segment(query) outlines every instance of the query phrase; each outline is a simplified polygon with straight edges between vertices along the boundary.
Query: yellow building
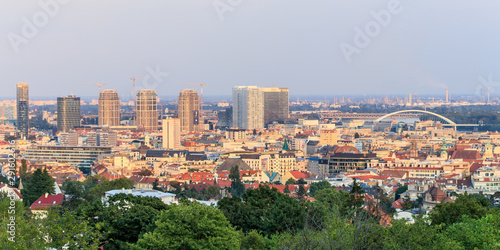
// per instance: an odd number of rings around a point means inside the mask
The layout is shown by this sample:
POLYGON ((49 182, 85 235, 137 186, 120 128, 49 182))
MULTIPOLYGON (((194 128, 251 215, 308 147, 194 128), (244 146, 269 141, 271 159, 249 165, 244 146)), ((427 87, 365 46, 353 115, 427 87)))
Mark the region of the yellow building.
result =
POLYGON ((337 145, 337 140, 338 134, 336 130, 321 130, 320 133, 320 144, 323 145, 337 145))

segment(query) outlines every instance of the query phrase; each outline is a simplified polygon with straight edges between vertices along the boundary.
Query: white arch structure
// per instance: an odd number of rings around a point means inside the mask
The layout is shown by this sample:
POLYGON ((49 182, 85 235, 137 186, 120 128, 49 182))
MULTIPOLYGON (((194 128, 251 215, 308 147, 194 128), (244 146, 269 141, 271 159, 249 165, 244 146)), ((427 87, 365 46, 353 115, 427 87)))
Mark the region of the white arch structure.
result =
POLYGON ((432 115, 440 118, 447 122, 454 127, 458 126, 457 125, 456 123, 449 119, 441 115, 431 112, 423 110, 401 110, 391 113, 387 114, 375 120, 374 123, 380 122, 382 120, 393 115, 399 114, 402 113, 423 113, 432 115))

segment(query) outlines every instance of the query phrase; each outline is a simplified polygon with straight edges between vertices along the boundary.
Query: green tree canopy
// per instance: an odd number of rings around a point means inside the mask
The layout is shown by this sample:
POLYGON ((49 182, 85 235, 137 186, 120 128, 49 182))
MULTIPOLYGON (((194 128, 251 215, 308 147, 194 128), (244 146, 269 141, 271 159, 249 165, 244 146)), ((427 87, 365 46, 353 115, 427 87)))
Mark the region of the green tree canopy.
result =
POLYGON ((24 188, 20 191, 24 198, 23 200, 25 205, 29 206, 35 201, 39 198, 46 193, 50 194, 54 194, 55 190, 54 189, 54 180, 48 173, 46 169, 42 170, 43 169, 39 168, 32 174, 27 176, 26 180, 23 181, 24 188))
POLYGON ((434 207, 430 215, 430 219, 433 225, 437 225, 442 224, 450 225, 460 220, 464 215, 468 216, 473 219, 478 219, 486 215, 487 211, 487 207, 482 204, 482 199, 474 199, 467 193, 462 195, 458 195, 455 202, 440 203, 434 207))
POLYGON ((238 165, 234 165, 236 166, 231 167, 230 171, 229 178, 231 181, 230 193, 233 195, 237 196, 241 196, 245 191, 245 187, 241 180, 241 178, 238 165))
POLYGON ((269 235, 284 231, 291 228, 302 228, 304 224, 305 214, 305 208, 300 205, 299 202, 292 197, 281 193, 275 189, 270 189, 268 186, 262 185, 256 189, 248 189, 242 196, 242 200, 236 197, 222 199, 219 203, 219 208, 233 225, 247 233, 252 230, 256 230, 266 235, 269 235))
POLYGON ((313 197, 314 197, 316 192, 327 188, 330 188, 331 186, 329 182, 325 180, 318 182, 314 182, 310 184, 309 190, 309 194, 313 197))
POLYGON ((163 211, 160 213, 155 222, 156 227, 152 232, 148 232, 141 236, 137 243, 129 246, 133 249, 238 249, 240 245, 239 236, 238 232, 232 227, 221 211, 209 206, 203 205, 197 202, 191 203, 182 203, 179 205, 173 205, 171 209, 163 211))

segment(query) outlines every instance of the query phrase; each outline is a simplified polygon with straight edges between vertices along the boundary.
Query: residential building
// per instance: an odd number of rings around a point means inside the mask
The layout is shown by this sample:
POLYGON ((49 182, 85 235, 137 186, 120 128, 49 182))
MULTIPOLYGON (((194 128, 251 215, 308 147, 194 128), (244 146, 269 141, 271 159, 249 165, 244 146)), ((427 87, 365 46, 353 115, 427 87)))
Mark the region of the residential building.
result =
POLYGON ((376 158, 376 153, 335 153, 330 156, 329 163, 330 169, 330 173, 334 173, 345 172, 351 170, 361 170, 366 169, 371 160, 376 158))
POLYGON ((164 119, 162 123, 163 129, 162 134, 163 132, 163 148, 165 149, 169 149, 176 150, 180 149, 180 144, 181 124, 181 120, 177 118, 166 118, 168 119, 164 119))
POLYGON ((28 138, 29 122, 29 85, 26 83, 18 83, 17 86, 17 128, 20 133, 22 138, 26 139, 28 138))
POLYGON ((75 127, 80 126, 81 115, 80 106, 80 98, 73 95, 68 96, 64 97, 57 97, 57 126, 59 132, 68 132, 75 127))
POLYGON ((64 132, 59 134, 59 144, 62 146, 77 146, 78 144, 78 133, 76 132, 64 132))
POLYGON ((137 94, 136 107, 137 105, 137 125, 142 127, 145 131, 158 131, 158 122, 157 99, 157 94, 155 90, 147 89, 142 89, 137 94))
POLYGON ((232 96, 233 102, 233 126, 237 127, 241 129, 259 129, 264 128, 264 104, 263 91, 259 88, 255 86, 238 86, 233 88, 232 96))
POLYGON ((117 145, 117 133, 115 132, 104 132, 98 131, 100 132, 89 132, 87 135, 87 145, 90 146, 97 147, 95 146, 114 147, 117 145))
POLYGON ((65 163, 79 168, 83 171, 89 172, 90 168, 97 159, 99 155, 104 154, 111 154, 111 147, 101 147, 79 146, 75 147, 55 146, 46 146, 34 146, 26 148, 25 157, 27 160, 40 161, 53 161, 59 163, 65 163))
POLYGON ((246 130, 242 129, 227 129, 226 132, 226 138, 232 140, 241 140, 246 139, 246 130))
POLYGON ((231 128, 233 125, 233 108, 231 107, 229 107, 225 109, 227 110, 221 111, 219 111, 217 115, 218 121, 217 127, 222 128, 231 128))
POLYGON ((50 194, 46 193, 31 204, 30 209, 36 218, 44 218, 47 216, 48 212, 47 210, 51 207, 59 205, 61 205, 65 198, 63 194, 61 193, 53 195, 48 195, 50 194))
POLYGON ((267 88, 260 88, 263 92, 264 106, 264 124, 266 125, 271 123, 275 121, 279 122, 283 122, 285 119, 289 118, 289 92, 288 88, 271 87, 267 88))
POLYGON ((336 130, 321 130, 320 133, 320 145, 324 146, 329 145, 337 145, 337 140, 338 134, 336 130))
POLYGON ((98 116, 98 124, 102 126, 104 125, 109 126, 120 126, 120 99, 116 90, 104 90, 99 93, 98 116))
POLYGON ((184 133, 192 132, 196 132, 200 131, 200 103, 198 94, 195 90, 189 89, 187 90, 182 90, 178 97, 178 117, 180 120, 181 132, 184 133))

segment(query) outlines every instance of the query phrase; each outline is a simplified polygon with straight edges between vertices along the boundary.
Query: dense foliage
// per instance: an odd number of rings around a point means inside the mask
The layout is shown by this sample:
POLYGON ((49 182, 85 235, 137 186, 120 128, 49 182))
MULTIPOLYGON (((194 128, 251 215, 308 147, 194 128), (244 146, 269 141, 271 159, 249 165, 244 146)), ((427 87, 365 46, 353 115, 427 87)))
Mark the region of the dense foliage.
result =
MULTIPOLYGON (((166 205, 160 199, 152 197, 139 197, 124 193, 118 194, 107 199, 102 199, 104 192, 113 189, 129 188, 132 184, 126 179, 107 181, 100 177, 92 177, 83 182, 65 182, 64 191, 71 196, 71 200, 48 210, 45 218, 33 216, 28 208, 20 202, 11 202, 9 197, 0 194, 0 224, 3 229, 11 222, 10 211, 14 209, 16 228, 16 241, 12 242, 4 230, 0 236, 0 243, 4 249, 59 249, 63 248, 76 249, 147 249, 496 249, 500 248, 500 211, 481 195, 457 195, 455 202, 440 203, 427 216, 416 214, 412 225, 403 220, 385 221, 388 217, 374 211, 374 207, 389 214, 393 213, 383 206, 390 201, 380 193, 374 195, 380 203, 373 207, 364 200, 365 192, 355 180, 346 193, 324 182, 313 183, 309 191, 314 197, 312 202, 305 194, 302 198, 294 194, 285 194, 263 185, 258 188, 245 190, 238 196, 226 197, 220 200, 217 207, 182 200, 178 205, 166 205)), ((211 185, 205 192, 214 195, 219 194, 219 188, 211 185)), ((44 180, 41 170, 29 178, 44 180)), ((44 189, 54 184, 45 179, 44 186, 32 186, 44 189)), ((235 170, 233 180, 238 181, 235 170)))

